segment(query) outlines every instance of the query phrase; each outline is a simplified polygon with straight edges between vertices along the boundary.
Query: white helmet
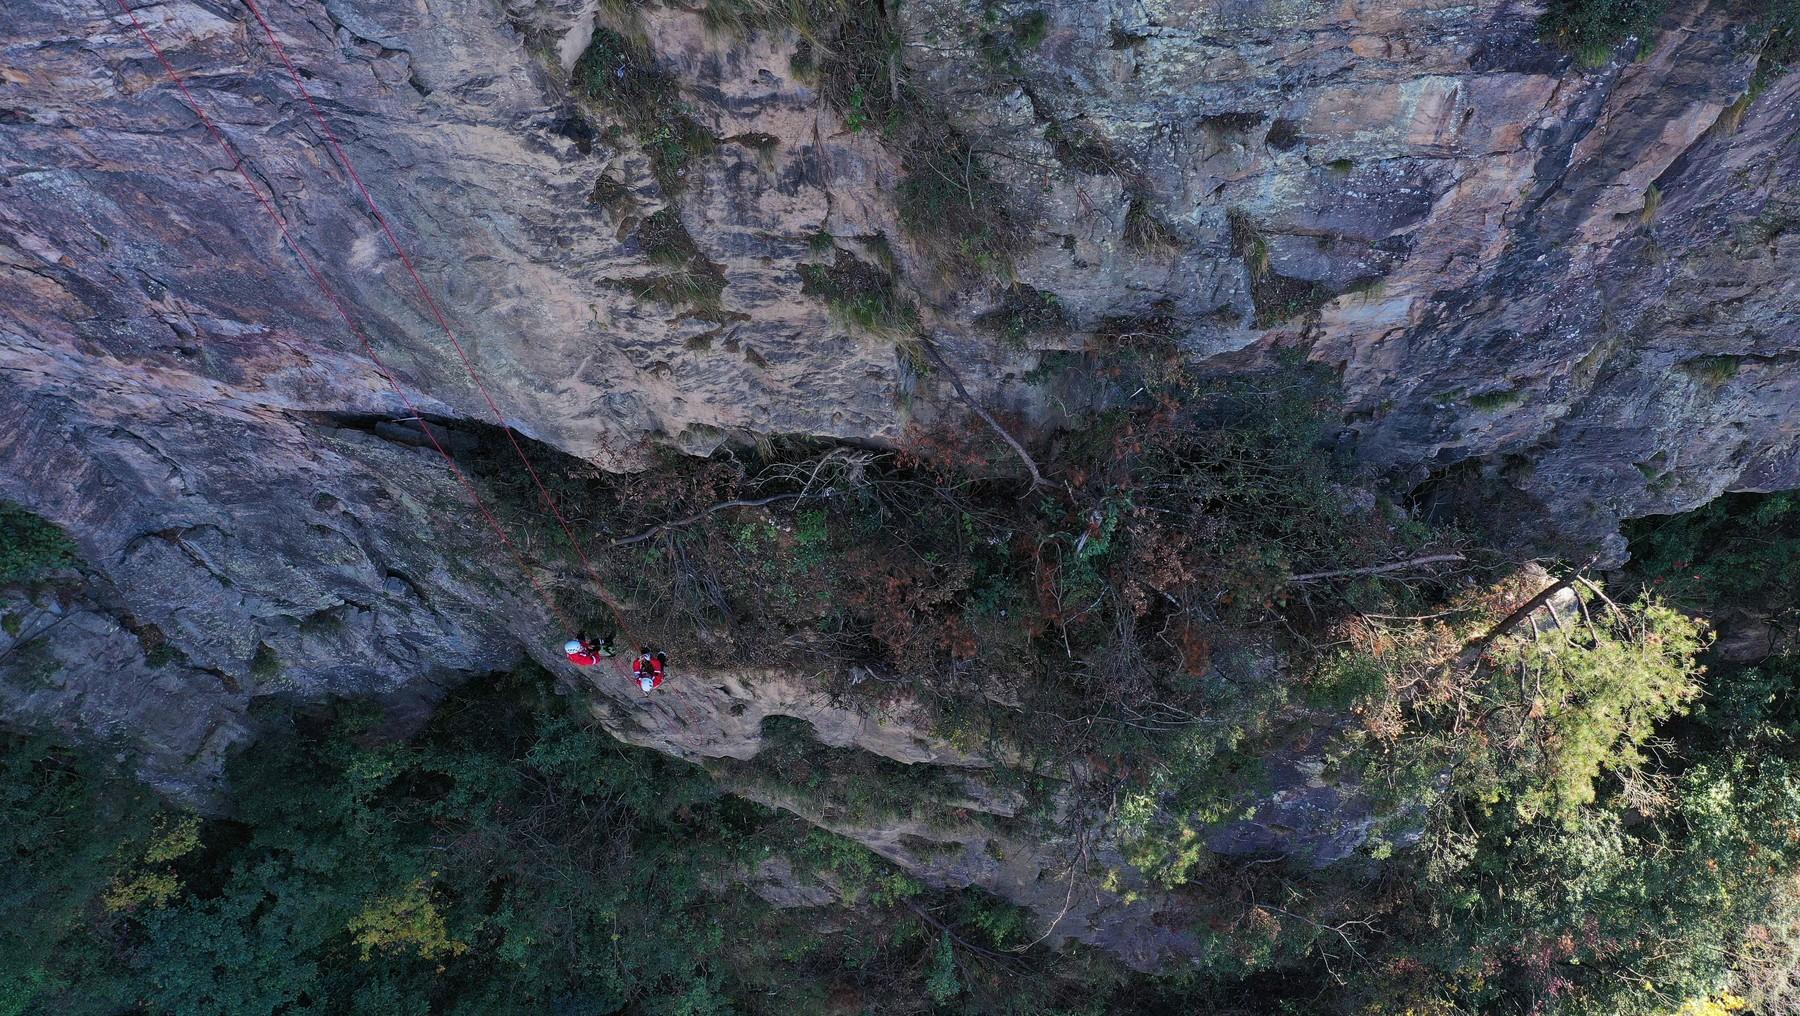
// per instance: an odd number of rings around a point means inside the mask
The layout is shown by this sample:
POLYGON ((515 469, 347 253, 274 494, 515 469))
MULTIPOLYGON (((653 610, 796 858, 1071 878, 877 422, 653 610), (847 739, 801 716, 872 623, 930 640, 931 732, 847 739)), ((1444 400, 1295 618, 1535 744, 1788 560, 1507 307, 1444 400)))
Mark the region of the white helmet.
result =
POLYGON ((572 639, 565 643, 564 648, 565 654, 571 655, 584 652, 585 648, 579 639, 572 639))

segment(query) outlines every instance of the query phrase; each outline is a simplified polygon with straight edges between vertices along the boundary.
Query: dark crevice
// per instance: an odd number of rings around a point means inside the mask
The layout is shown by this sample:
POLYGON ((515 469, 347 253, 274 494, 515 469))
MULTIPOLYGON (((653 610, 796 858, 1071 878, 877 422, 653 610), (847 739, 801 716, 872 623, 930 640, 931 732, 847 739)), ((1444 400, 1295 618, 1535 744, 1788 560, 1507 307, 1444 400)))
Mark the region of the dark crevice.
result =
MULTIPOLYGON (((435 449, 418 417, 350 412, 321 411, 294 414, 300 418, 325 429, 355 431, 372 435, 385 441, 409 447, 435 449)), ((452 421, 425 413, 424 420, 431 434, 445 450, 454 453, 472 448, 478 441, 465 432, 468 426, 467 421, 452 421)))

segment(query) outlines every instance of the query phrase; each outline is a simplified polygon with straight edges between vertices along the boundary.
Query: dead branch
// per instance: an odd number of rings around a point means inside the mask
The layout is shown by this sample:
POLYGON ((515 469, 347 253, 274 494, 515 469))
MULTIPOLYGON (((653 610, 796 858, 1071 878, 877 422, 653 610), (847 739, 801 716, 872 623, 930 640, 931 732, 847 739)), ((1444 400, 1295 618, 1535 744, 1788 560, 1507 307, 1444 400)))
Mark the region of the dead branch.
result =
POLYGON ((1032 489, 1049 485, 1042 475, 1035 461, 1020 442, 1015 439, 995 418, 972 397, 961 381, 959 376, 942 355, 929 337, 921 335, 918 342, 936 364, 943 370, 955 390, 966 405, 1007 443, 1026 467, 1032 479, 1032 489))
POLYGON ((1008 949, 1011 953, 1024 953, 1046 940, 1055 931, 1072 907, 1073 896, 1078 876, 1086 871, 1088 858, 1090 830, 1084 827, 1079 834, 1078 841, 1080 845, 1079 857, 1070 863, 1069 876, 1064 902, 1059 912, 1039 937, 1028 943, 1008 949))
POLYGON ((1300 574, 1289 577, 1292 584, 1338 578, 1392 573, 1428 564, 1462 562, 1467 560, 1461 552, 1428 556, 1376 566, 1300 574))
POLYGON ((697 523, 720 511, 740 507, 760 507, 785 500, 798 499, 808 496, 807 491, 785 493, 757 499, 735 499, 715 504, 698 513, 685 518, 659 524, 633 536, 612 540, 612 546, 620 546, 642 542, 669 531, 697 523))
POLYGON ((1581 576, 1577 576, 1577 580, 1592 593, 1606 604, 1610 611, 1621 626, 1628 629, 1631 627, 1628 617, 1613 599, 1607 595, 1599 585, 1581 576))
POLYGON ((816 461, 800 490, 755 499, 733 499, 718 503, 686 518, 661 523, 635 535, 611 540, 611 545, 620 546, 638 543, 699 522, 720 511, 742 507, 759 507, 783 501, 823 496, 829 492, 829 488, 821 492, 818 488, 819 480, 827 465, 838 464, 844 467, 850 486, 859 486, 863 481, 863 472, 872 456, 844 453, 840 450, 835 450, 816 461))
POLYGON ((1513 610, 1478 642, 1460 656, 1459 660, 1464 666, 1479 660, 1493 642, 1522 623, 1550 599, 1577 580, 1582 569, 1578 569, 1554 582, 1513 610))
POLYGON ((15 655, 21 652, 26 646, 36 642, 74 615, 70 610, 32 634, 20 636, 8 650, 0 656, 0 664, 4 663, 15 655))

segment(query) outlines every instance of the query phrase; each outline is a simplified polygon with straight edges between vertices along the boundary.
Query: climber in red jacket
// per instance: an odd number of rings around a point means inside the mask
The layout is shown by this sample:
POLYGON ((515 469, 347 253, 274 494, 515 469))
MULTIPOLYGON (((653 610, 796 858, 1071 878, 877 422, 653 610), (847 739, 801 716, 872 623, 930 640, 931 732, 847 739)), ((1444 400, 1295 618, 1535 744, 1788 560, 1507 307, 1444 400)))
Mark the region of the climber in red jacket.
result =
POLYGON ((581 667, 594 666, 600 658, 614 656, 611 636, 597 641, 587 635, 581 635, 565 643, 564 650, 567 657, 572 664, 581 667))
POLYGON ((640 655, 633 663, 633 672, 642 690, 648 692, 660 686, 663 681, 667 655, 659 651, 653 654, 648 646, 642 646, 640 655))

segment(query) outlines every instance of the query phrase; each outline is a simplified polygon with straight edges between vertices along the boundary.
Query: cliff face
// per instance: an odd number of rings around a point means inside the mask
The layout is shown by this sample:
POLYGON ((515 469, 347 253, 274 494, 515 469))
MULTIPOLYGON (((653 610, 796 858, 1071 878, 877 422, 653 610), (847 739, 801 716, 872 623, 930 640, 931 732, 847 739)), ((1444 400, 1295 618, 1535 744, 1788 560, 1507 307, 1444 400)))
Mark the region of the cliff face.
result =
POLYGON ((1030 206, 1041 235, 1020 274, 1033 285, 1072 297, 1086 320, 1170 300, 1200 354, 1270 343, 1297 346, 1343 370, 1352 412, 1346 424, 1366 462, 1421 478, 1456 463, 1480 459, 1552 507, 1563 530, 1608 543, 1617 518, 1682 510, 1726 490, 1791 487, 1800 467, 1785 410, 1795 398, 1794 190, 1800 83, 1788 76, 1745 107, 1755 50, 1725 4, 1678 4, 1647 53, 1584 74, 1539 42, 1533 4, 1080 4, 1054 5, 1042 43, 988 74, 971 74, 967 47, 981 4, 908 5, 920 72, 998 156, 989 163, 1030 206), (1130 169, 1096 177, 1059 167, 1050 128, 1104 144, 1130 169), (1134 256, 1123 242, 1136 199, 1180 238, 1160 259, 1134 256))
MULTIPOLYGON (((1678 2, 1649 52, 1585 72, 1537 41, 1534 6, 1514 3, 1085 2, 993 9, 975 0, 922 0, 897 7, 907 43, 893 65, 962 132, 1024 226, 1015 283, 1054 296, 1061 326, 1007 346, 978 321, 1009 298, 1003 285, 952 270, 902 229, 893 196, 904 167, 874 129, 838 112, 792 64, 802 37, 787 28, 730 32, 687 10, 647 6, 631 18, 689 117, 713 137, 670 177, 629 121, 570 92, 568 80, 600 17, 590 4, 275 0, 265 11, 513 427, 601 468, 642 468, 656 444, 704 454, 732 435, 800 434, 874 442, 898 440, 912 416, 958 411, 941 375, 918 377, 892 343, 845 324, 804 288, 799 268, 826 246, 892 271, 977 399, 1045 420, 1049 399, 1023 378, 1045 348, 1077 348, 1111 320, 1166 315, 1187 352, 1228 363, 1291 347, 1342 369, 1351 405, 1343 439, 1373 468, 1420 481, 1466 462, 1538 498, 1571 536, 1616 548, 1618 518, 1683 509, 1725 490, 1800 487, 1793 406, 1800 403, 1800 74, 1776 79, 1746 106, 1756 44, 1725 3, 1678 2), (667 258, 648 224, 667 206, 694 247, 685 269, 713 279, 716 307, 666 301, 667 258)), ((524 650, 552 665, 562 636, 434 454, 373 423, 404 412, 232 168, 240 157, 425 413, 491 424, 491 415, 244 7, 209 1, 147 5, 138 15, 231 143, 229 158, 195 120, 126 19, 94 3, 18 0, 0 34, 0 493, 64 525, 105 580, 75 599, 11 594, 4 609, 26 622, 0 651, 67 617, 34 651, 5 658, 5 712, 121 738, 163 787, 200 794, 259 697, 375 694, 416 713, 452 683, 512 665, 524 650)), ((824 739, 912 763, 978 765, 899 711, 871 719, 791 675, 697 674, 648 703, 623 681, 597 682, 597 715, 623 738, 695 759, 753 755, 765 715, 807 716, 824 739)), ((861 827, 817 816, 934 879, 982 884, 1055 915, 1073 854, 992 834, 861 827)), ((1147 963, 1181 948, 1144 920, 1094 889, 1075 933, 1147 963)), ((1281 790, 1316 846, 1360 821, 1295 758, 1281 790)), ((579 577, 544 570, 544 582, 578 589, 579 577)))

